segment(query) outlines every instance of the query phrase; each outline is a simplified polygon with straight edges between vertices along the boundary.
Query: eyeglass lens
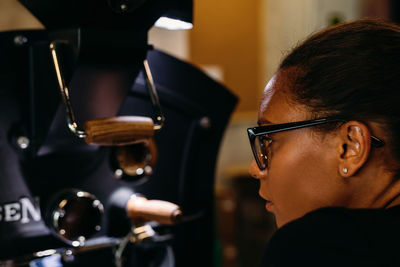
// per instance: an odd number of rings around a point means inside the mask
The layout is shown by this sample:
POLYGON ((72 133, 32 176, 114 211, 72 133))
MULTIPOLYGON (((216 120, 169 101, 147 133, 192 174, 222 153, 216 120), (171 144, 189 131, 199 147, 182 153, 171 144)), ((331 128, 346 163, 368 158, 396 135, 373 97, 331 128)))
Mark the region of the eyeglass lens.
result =
POLYGON ((264 136, 257 136, 254 141, 255 157, 259 166, 260 169, 265 169, 267 168, 268 156, 268 146, 270 143, 271 142, 270 139, 269 139, 264 136))

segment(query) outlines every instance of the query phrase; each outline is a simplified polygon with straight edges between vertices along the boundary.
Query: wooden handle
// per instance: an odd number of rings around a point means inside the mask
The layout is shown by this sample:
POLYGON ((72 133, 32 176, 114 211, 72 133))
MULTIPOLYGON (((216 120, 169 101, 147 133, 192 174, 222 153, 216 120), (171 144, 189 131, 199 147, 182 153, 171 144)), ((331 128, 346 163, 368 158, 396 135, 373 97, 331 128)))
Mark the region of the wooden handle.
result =
POLYGON ((131 144, 146 140, 154 135, 154 124, 152 119, 148 117, 134 116, 121 116, 119 117, 115 117, 93 120, 85 122, 84 128, 86 135, 85 139, 86 143, 107 146, 118 146, 131 144))
POLYGON ((137 220, 142 221, 155 221, 161 224, 172 225, 178 223, 182 217, 182 213, 179 206, 170 202, 159 200, 149 200, 144 197, 136 196, 131 198, 128 202, 126 206, 127 214, 133 221, 137 220))

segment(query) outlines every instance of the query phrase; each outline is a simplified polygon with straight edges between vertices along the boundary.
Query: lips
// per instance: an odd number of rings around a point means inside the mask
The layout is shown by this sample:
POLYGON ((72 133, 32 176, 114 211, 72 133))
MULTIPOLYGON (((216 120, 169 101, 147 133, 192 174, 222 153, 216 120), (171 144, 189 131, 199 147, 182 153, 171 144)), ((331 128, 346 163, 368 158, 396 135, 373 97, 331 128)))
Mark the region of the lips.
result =
POLYGON ((273 203, 269 200, 269 198, 263 195, 263 189, 262 191, 260 186, 259 193, 260 197, 264 199, 265 201, 266 199, 266 202, 265 207, 267 211, 271 212, 273 207, 273 203))

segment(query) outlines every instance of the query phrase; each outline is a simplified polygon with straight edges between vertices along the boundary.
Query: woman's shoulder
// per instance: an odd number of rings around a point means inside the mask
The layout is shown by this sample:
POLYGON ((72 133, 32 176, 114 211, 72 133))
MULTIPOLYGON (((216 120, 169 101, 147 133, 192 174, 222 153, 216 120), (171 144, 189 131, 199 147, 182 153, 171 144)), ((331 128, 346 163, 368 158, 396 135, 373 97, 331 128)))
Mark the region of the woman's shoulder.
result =
POLYGON ((386 210, 380 209, 350 209, 331 207, 317 210, 306 215, 281 227, 272 237, 267 246, 263 261, 265 266, 291 266, 295 264, 304 265, 302 264, 325 266, 348 266, 352 265, 383 266, 386 261, 388 265, 395 261, 400 267, 400 257, 395 258, 400 247, 400 207, 394 207, 386 210))

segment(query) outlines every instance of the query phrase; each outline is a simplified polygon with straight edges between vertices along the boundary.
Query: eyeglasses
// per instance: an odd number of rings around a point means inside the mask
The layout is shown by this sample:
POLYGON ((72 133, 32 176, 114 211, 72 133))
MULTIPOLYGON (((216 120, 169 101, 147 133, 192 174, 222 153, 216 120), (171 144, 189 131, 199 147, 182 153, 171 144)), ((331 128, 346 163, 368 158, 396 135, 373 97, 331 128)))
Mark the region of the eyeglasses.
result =
MULTIPOLYGON (((334 118, 319 118, 321 119, 310 120, 295 122, 279 124, 249 128, 247 130, 250 143, 254 157, 260 170, 264 170, 268 168, 269 150, 268 148, 272 142, 272 139, 267 135, 274 133, 314 126, 330 123, 346 122, 346 120, 334 118)), ((377 137, 371 135, 371 145, 377 148, 382 147, 385 143, 377 137)))

